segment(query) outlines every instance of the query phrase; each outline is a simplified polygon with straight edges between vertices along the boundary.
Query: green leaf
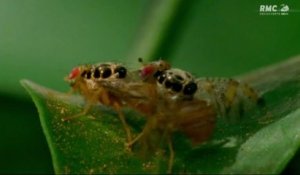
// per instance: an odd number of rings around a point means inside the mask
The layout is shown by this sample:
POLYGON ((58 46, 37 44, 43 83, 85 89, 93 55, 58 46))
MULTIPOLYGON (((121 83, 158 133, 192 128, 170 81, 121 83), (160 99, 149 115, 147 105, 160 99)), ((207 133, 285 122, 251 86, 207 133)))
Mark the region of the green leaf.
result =
MULTIPOLYGON (((295 154, 300 145, 300 76, 298 67, 300 62, 298 58, 239 77, 241 79, 247 80, 264 92, 263 96, 266 101, 266 107, 261 111, 253 111, 238 123, 232 124, 219 120, 213 136, 208 142, 191 149, 187 139, 178 133, 174 134, 175 162, 173 168, 174 173, 186 172, 196 173, 280 173, 295 154)), ((63 123, 62 118, 78 114, 83 108, 84 104, 81 98, 50 90, 27 80, 21 80, 22 84, 30 94, 37 107, 42 125, 52 156, 55 173, 162 173, 166 172, 168 153, 157 155, 151 154, 143 158, 135 149, 132 154, 124 150, 125 135, 117 115, 108 108, 97 106, 87 115, 63 123)), ((141 119, 137 114, 130 111, 125 111, 127 120, 136 134, 144 127, 141 119)))
POLYGON ((230 173, 232 172, 244 174, 246 173, 255 174, 272 174, 281 172, 285 166, 291 158, 296 152, 300 145, 300 109, 292 112, 279 121, 268 126, 262 129, 256 133, 244 142, 240 147, 236 156, 236 162, 222 172, 226 173, 230 173))
POLYGON ((52 157, 54 169, 56 173, 109 173, 142 172, 142 165, 140 160, 135 156, 124 151, 125 136, 116 115, 106 109, 96 110, 86 116, 79 117, 70 121, 62 121, 63 118, 72 116, 81 112, 82 99, 45 88, 27 80, 21 80, 22 84, 30 94, 36 105, 40 116, 41 124, 49 146, 52 157), (94 115, 95 119, 91 118, 94 115))

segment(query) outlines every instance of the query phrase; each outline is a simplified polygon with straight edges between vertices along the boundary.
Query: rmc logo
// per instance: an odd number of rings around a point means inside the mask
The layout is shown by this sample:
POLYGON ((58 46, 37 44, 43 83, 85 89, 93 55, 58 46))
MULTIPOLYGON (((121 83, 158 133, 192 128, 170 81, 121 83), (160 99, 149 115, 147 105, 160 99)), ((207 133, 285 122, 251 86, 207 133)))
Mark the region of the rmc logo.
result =
POLYGON ((280 4, 282 5, 277 6, 279 5, 260 5, 260 6, 259 10, 261 15, 287 15, 289 10, 289 6, 285 4, 280 4))
POLYGON ((277 12, 277 5, 260 5, 260 12, 277 12))

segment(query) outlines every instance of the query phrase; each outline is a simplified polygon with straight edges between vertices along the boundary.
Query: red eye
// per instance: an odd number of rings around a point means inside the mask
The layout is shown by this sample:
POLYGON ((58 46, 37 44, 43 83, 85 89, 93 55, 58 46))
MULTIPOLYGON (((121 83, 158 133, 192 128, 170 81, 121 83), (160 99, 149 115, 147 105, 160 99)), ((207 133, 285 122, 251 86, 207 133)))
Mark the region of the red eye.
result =
POLYGON ((156 68, 152 65, 148 65, 144 67, 141 69, 141 77, 145 78, 146 77, 153 74, 155 69, 156 68))
POLYGON ((68 79, 73 79, 77 77, 80 73, 80 69, 81 68, 77 67, 73 69, 69 75, 68 79))

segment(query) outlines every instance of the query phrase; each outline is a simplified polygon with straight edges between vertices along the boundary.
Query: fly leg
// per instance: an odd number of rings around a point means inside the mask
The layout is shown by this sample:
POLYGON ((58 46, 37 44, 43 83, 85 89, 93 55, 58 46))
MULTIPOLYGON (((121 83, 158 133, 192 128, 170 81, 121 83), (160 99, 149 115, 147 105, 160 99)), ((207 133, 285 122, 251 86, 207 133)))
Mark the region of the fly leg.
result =
MULTIPOLYGON (((91 93, 87 90, 89 89, 82 88, 79 88, 80 89, 82 89, 82 93, 86 95, 82 95, 85 97, 86 105, 85 105, 83 110, 79 113, 75 115, 67 117, 65 117, 61 119, 63 122, 65 121, 74 119, 87 114, 91 109, 93 106, 93 105, 97 104, 97 95, 102 92, 99 89, 99 91, 91 93)), ((78 91, 78 90, 78 87, 74 87, 66 94, 69 96, 70 96, 78 91)), ((78 86, 80 86, 79 84, 78 86)))
POLYGON ((169 156, 168 168, 167 173, 170 174, 172 173, 172 169, 174 160, 174 151, 172 141, 169 135, 168 139, 168 143, 170 158, 169 156))
POLYGON ((144 131, 140 132, 142 133, 138 133, 140 134, 134 138, 134 139, 127 143, 126 142, 126 147, 131 148, 133 144, 134 145, 144 134, 144 131))
POLYGON ((130 146, 129 147, 127 143, 133 142, 132 141, 132 136, 130 128, 127 123, 125 119, 125 117, 122 111, 121 112, 121 108, 119 104, 117 103, 115 103, 114 106, 115 109, 118 114, 119 118, 120 119, 126 134, 127 138, 127 142, 125 144, 125 149, 129 151, 131 151, 131 147, 130 146))
POLYGON ((127 147, 131 147, 144 136, 148 134, 151 129, 151 123, 150 119, 148 119, 145 126, 144 127, 142 132, 138 134, 135 138, 126 144, 127 147))
POLYGON ((65 117, 60 120, 64 121, 62 122, 74 119, 87 114, 90 109, 91 109, 93 105, 91 103, 87 103, 84 108, 83 111, 75 115, 69 117, 65 117))

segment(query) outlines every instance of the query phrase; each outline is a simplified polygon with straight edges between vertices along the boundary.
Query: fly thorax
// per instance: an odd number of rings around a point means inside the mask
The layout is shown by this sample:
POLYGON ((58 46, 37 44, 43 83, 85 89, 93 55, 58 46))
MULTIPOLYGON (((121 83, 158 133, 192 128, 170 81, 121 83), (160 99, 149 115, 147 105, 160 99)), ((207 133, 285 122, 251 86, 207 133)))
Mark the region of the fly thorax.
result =
POLYGON ((160 93, 167 95, 169 95, 171 99, 186 98, 192 98, 194 94, 197 90, 197 84, 195 83, 193 78, 191 74, 182 70, 178 69, 170 69, 160 73, 160 74, 156 76, 157 83, 158 87, 160 93))

